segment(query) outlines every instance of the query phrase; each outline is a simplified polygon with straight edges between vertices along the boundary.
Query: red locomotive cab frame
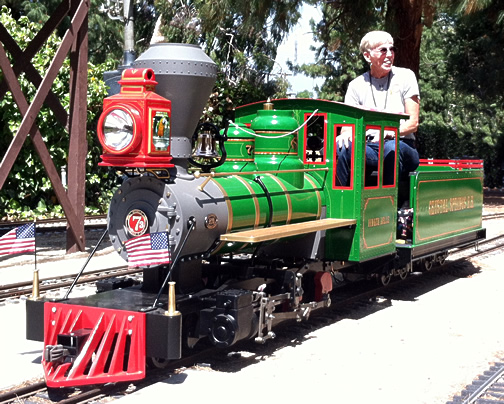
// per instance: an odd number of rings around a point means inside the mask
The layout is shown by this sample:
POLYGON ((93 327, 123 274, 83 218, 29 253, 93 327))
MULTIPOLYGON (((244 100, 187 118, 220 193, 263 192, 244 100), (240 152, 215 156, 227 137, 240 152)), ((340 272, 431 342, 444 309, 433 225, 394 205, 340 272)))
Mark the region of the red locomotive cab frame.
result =
POLYGON ((105 99, 103 104, 105 109, 99 119, 97 131, 99 140, 103 148, 102 161, 98 165, 105 166, 149 168, 166 168, 173 167, 170 144, 171 140, 171 101, 164 98, 153 91, 157 83, 152 69, 125 69, 122 75, 120 93, 105 99))

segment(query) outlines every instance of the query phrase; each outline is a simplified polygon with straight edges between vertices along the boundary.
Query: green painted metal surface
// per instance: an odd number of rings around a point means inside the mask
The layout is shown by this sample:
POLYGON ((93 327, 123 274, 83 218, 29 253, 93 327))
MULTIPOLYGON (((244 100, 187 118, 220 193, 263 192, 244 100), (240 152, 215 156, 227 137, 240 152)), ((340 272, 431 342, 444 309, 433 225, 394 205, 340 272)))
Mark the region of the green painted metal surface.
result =
POLYGON ((361 252, 362 250, 365 259, 366 252, 374 251, 368 255, 374 256, 377 250, 382 254, 393 251, 395 242, 396 232, 396 200, 393 195, 385 195, 383 196, 374 196, 364 199, 362 218, 361 252))
MULTIPOLYGON (((300 126, 309 118, 320 117, 318 121, 309 120, 303 128, 298 131, 298 154, 305 168, 328 168, 327 172, 313 172, 312 175, 322 184, 327 218, 357 219, 357 226, 338 228, 326 231, 325 244, 325 259, 359 262, 394 252, 397 214, 397 190, 395 186, 385 187, 380 183, 383 176, 382 170, 376 174, 379 182, 376 187, 366 187, 364 181, 365 142, 366 128, 371 126, 379 128, 382 134, 385 129, 398 129, 400 119, 404 119, 404 115, 383 113, 356 108, 341 103, 319 100, 303 99, 272 100, 274 109, 279 111, 290 110, 300 126), (349 188, 336 185, 336 137, 342 126, 350 126, 354 131, 353 179, 349 188), (307 156, 311 149, 307 144, 308 138, 314 136, 316 130, 323 131, 319 136, 320 149, 317 153, 316 161, 311 162, 307 156)), ((236 110, 236 121, 243 123, 253 123, 258 113, 268 115, 262 111, 264 103, 257 103, 241 107, 236 110)))
POLYGON ((414 212, 413 225, 413 237, 412 242, 413 246, 424 244, 483 228, 482 227, 483 185, 483 170, 464 170, 446 169, 435 171, 430 168, 420 169, 411 178, 411 192, 414 212))
MULTIPOLYGON (((289 110, 300 125, 308 119, 307 123, 298 133, 298 155, 305 168, 327 168, 328 172, 313 172, 312 176, 322 185, 327 217, 357 219, 356 226, 327 230, 325 240, 325 259, 346 261, 361 262, 395 252, 397 220, 397 185, 383 186, 383 168, 374 173, 375 184, 365 183, 365 143, 366 129, 372 128, 377 129, 382 148, 384 143, 383 136, 386 131, 397 131, 404 115, 383 113, 356 108, 339 103, 319 100, 288 99, 272 101, 275 109, 289 110), (339 186, 336 181, 337 159, 335 138, 343 126, 353 129, 353 174, 350 186, 339 186), (309 148, 308 140, 312 142, 316 147, 309 148)), ((432 165, 421 166, 411 179, 411 191, 410 200, 414 211, 412 247, 467 233, 481 228, 483 170, 479 169, 463 169, 432 165)), ((237 121, 244 123, 253 122, 264 103, 258 103, 237 108, 237 121)), ((291 150, 290 146, 285 144, 274 146, 283 150, 291 150)), ((274 158, 262 167, 274 167, 274 158)), ((260 113, 271 117, 272 112, 260 113)))
MULTIPOLYGON (((271 218, 273 226, 277 226, 311 220, 320 219, 323 200, 320 183, 307 175, 304 188, 300 189, 272 174, 267 174, 260 177, 270 196, 272 205, 271 218)), ((228 226, 227 233, 232 232, 267 227, 270 219, 270 210, 267 196, 259 184, 252 179, 241 176, 228 176, 230 177, 212 179, 219 187, 225 195, 225 202, 228 207, 228 226)), ((219 247, 219 252, 229 252, 244 248, 241 243, 228 243, 219 247)))
MULTIPOLYGON (((251 121, 251 127, 256 133, 256 139, 255 160, 258 170, 262 171, 273 170, 298 170, 304 168, 302 161, 298 158, 298 134, 295 130, 299 127, 298 122, 295 118, 292 110, 257 110, 257 116, 251 121)), ((302 172, 281 173, 278 176, 298 188, 302 189, 304 184, 304 176, 302 172)))
POLYGON ((225 144, 227 155, 225 162, 220 166, 216 168, 215 172, 229 172, 252 171, 256 170, 255 159, 254 161, 255 141, 255 132, 241 123, 234 123, 228 128, 227 137, 225 144))

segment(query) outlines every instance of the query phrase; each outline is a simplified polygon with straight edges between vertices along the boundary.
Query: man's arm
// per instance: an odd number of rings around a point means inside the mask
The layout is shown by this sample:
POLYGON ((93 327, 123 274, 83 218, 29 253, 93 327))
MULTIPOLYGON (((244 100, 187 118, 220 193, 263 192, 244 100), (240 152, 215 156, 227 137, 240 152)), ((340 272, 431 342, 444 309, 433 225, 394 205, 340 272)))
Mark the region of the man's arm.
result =
POLYGON ((412 97, 405 100, 405 113, 410 115, 409 119, 402 123, 400 127, 400 136, 404 136, 417 131, 419 123, 420 100, 418 96, 416 95, 412 97))

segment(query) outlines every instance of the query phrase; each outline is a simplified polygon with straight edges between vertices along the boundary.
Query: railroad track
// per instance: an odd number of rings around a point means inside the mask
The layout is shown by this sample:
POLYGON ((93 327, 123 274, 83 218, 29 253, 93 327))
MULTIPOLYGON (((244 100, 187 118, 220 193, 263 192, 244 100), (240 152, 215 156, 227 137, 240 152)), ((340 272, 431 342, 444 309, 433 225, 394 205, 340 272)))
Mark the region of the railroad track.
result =
POLYGON ((482 218, 483 221, 487 220, 498 219, 504 217, 504 213, 488 213, 483 215, 482 218))
POLYGON ((472 384, 467 386, 462 392, 454 397, 453 400, 448 402, 447 404, 481 404, 504 403, 504 363, 500 362, 496 363, 488 370, 478 377, 472 384))
POLYGON ((28 381, 19 386, 0 393, 0 403, 18 403, 25 399, 29 397, 34 396, 38 393, 46 390, 46 385, 44 381, 39 380, 37 381, 28 381))
MULTIPOLYGON (((66 231, 67 221, 65 218, 56 218, 52 219, 44 219, 36 221, 37 233, 54 232, 66 231)), ((105 229, 106 225, 107 215, 94 215, 92 216, 86 216, 84 220, 84 225, 86 229, 91 229, 95 228, 100 229, 105 229)), ((33 223, 33 221, 11 221, 7 222, 0 222, 0 236, 15 228, 26 224, 33 223)))
POLYGON ((484 255, 489 254, 504 248, 504 233, 485 240, 478 243, 476 251, 470 253, 469 251, 474 249, 473 245, 457 249, 451 250, 451 256, 459 261, 471 258, 476 258, 484 255))
POLYGON ((44 381, 37 382, 15 387, 8 391, 0 394, 0 404, 7 404, 13 403, 17 404, 26 402, 44 404, 42 403, 74 404, 92 402, 109 395, 121 393, 126 394, 130 388, 128 384, 109 385, 98 388, 85 389, 81 390, 67 389, 56 390, 52 389, 48 389, 44 381))
MULTIPOLYGON (((138 274, 141 273, 141 269, 130 269, 126 266, 120 266, 116 267, 85 272, 77 282, 78 285, 89 283, 93 283, 99 280, 138 274)), ((32 294, 32 282, 26 281, 12 284, 2 285, 0 287, 0 302, 12 298, 18 298, 22 296, 28 296, 32 294)), ((70 274, 49 278, 45 278, 40 280, 39 288, 40 292, 46 292, 62 288, 71 286, 77 274, 70 274)))
MULTIPOLYGON (((354 296, 347 296, 342 300, 334 300, 332 306, 315 312, 309 322, 296 323, 292 321, 284 321, 280 318, 276 322, 276 328, 277 338, 264 345, 258 345, 250 341, 244 341, 224 350, 216 348, 207 348, 176 361, 170 361, 165 369, 155 369, 149 370, 146 379, 132 383, 101 386, 97 388, 67 389, 58 392, 59 396, 55 396, 55 392, 48 390, 43 382, 33 383, 14 388, 10 391, 0 394, 0 403, 14 403, 27 402, 69 404, 86 403, 96 401, 104 397, 125 395, 165 379, 184 368, 194 366, 202 362, 211 364, 213 369, 218 368, 220 363, 224 364, 229 362, 229 355, 236 354, 236 360, 240 362, 239 351, 252 351, 262 356, 272 355, 279 346, 290 344, 294 334, 298 334, 300 328, 308 333, 336 322, 343 318, 347 318, 364 309, 370 313, 384 309, 391 304, 390 300, 395 298, 406 290, 418 289, 420 294, 424 286, 432 285, 432 277, 451 275, 457 276, 457 270, 462 277, 468 271, 459 267, 468 266, 467 259, 491 253, 504 245, 504 235, 480 243, 479 250, 469 253, 465 250, 465 257, 458 258, 428 272, 421 276, 411 276, 400 282, 394 282, 386 286, 377 288, 369 281, 367 287, 358 288, 353 290, 354 296)), ((493 390, 489 387, 484 391, 478 392, 478 399, 485 399, 493 390)), ((467 401, 469 403, 482 404, 486 401, 467 401)), ((500 378, 495 378, 497 384, 502 377, 501 373, 500 378)), ((467 403, 464 401, 454 401, 454 403, 467 403)), ((462 254, 463 250, 458 250, 457 254, 462 254)), ((474 385, 482 385, 479 381, 474 385)), ((477 392, 473 391, 471 395, 477 392)))
POLYGON ((202 350, 197 350, 192 354, 178 360, 170 361, 164 368, 155 368, 147 369, 147 375, 145 379, 134 382, 128 382, 95 386, 85 386, 82 388, 74 388, 52 389, 48 388, 43 380, 32 381, 28 381, 18 386, 14 386, 8 391, 0 393, 0 404, 8 404, 13 403, 17 404, 24 403, 50 404, 54 403, 61 404, 79 404, 92 403, 106 397, 108 402, 115 397, 125 396, 133 392, 149 386, 157 382, 164 380, 188 367, 197 365, 199 362, 204 361, 210 356, 220 354, 225 355, 222 349, 213 347, 202 350))

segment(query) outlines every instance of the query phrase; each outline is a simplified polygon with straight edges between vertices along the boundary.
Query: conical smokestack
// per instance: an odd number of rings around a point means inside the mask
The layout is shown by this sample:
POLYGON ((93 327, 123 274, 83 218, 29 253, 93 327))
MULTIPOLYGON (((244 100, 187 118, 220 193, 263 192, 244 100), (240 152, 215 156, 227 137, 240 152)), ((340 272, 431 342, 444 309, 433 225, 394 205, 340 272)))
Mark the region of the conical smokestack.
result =
POLYGON ((149 49, 145 52, 133 63, 133 67, 144 68, 153 68, 158 85, 154 91, 172 102, 172 134, 171 153, 174 158, 188 158, 191 154, 191 139, 216 80, 217 66, 204 52, 199 46, 195 45, 171 43, 157 43, 151 45, 149 49))

